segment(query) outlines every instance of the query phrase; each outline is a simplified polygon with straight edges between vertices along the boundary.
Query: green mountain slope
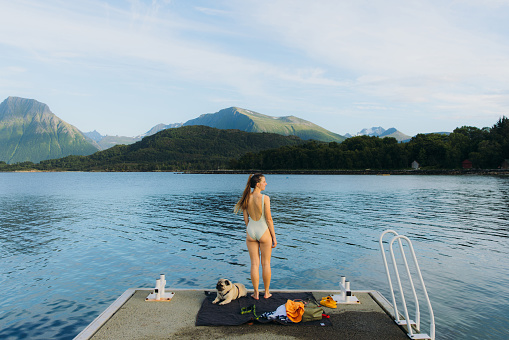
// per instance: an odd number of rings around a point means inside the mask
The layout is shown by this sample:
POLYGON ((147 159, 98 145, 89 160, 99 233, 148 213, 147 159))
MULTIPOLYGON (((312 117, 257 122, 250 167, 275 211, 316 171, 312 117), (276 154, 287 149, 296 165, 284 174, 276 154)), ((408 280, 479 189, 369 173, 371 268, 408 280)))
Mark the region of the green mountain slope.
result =
POLYGON ((304 140, 314 139, 315 140, 328 142, 335 141, 340 142, 346 139, 344 137, 329 131, 313 123, 293 116, 279 117, 274 117, 265 115, 248 110, 236 107, 231 107, 212 114, 205 114, 184 123, 184 126, 195 125, 203 125, 221 129, 237 129, 248 132, 263 132, 274 133, 287 136, 292 135, 297 136, 304 140))
POLYGON ((118 145, 106 150, 87 156, 70 156, 59 159, 43 161, 36 169, 45 170, 120 171, 155 171, 159 170, 176 171, 193 169, 197 170, 227 168, 232 166, 230 162, 249 152, 253 153, 272 148, 291 145, 297 145, 304 142, 296 136, 283 136, 278 134, 262 133, 249 133, 237 130, 229 130, 217 129, 205 126, 186 126, 181 128, 166 129, 154 135, 146 137, 140 141, 130 145, 118 145))
POLYGON ((9 97, 0 104, 0 160, 10 164, 25 161, 38 162, 42 160, 57 158, 72 155, 88 155, 97 151, 97 147, 87 140, 77 128, 61 120, 51 112, 48 106, 35 100, 16 97, 9 97))

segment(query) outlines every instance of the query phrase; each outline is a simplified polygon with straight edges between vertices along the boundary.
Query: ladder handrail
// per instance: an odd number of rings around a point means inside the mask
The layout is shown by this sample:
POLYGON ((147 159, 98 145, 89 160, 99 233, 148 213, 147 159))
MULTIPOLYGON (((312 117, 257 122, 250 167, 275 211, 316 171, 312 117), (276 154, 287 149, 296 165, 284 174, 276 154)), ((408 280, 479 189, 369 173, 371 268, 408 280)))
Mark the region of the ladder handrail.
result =
POLYGON ((393 230, 385 230, 381 235, 379 239, 379 243, 383 260, 387 276, 389 286, 392 299, 392 301, 394 313, 393 317, 397 323, 399 320, 399 315, 395 298, 391 277, 385 254, 385 250, 383 244, 383 238, 385 234, 390 233, 395 234, 393 235, 398 236, 397 232, 393 230))
POLYGON ((426 299, 430 315, 430 333, 431 339, 435 339, 435 329, 434 316, 431 304, 417 260, 413 246, 409 238, 399 234, 393 230, 385 230, 380 237, 379 242, 382 255, 393 302, 394 316, 395 322, 401 325, 406 323, 409 337, 413 339, 412 323, 408 311, 399 273, 394 252, 393 244, 397 239, 401 254, 408 277, 415 301, 416 309, 416 322, 415 326, 418 332, 420 332, 420 313, 419 302, 408 263, 403 246, 402 241, 403 239, 407 244, 414 262, 415 268, 423 289, 425 298, 426 299), (394 235, 389 243, 390 245, 389 249, 390 251, 394 269, 394 273, 396 276, 405 314, 406 321, 400 321, 400 317, 397 308, 395 295, 388 264, 383 244, 383 238, 386 233, 391 233, 394 235))
MULTIPOLYGON (((407 237, 403 235, 397 235, 391 240, 390 244, 391 256, 393 260, 393 264, 396 272, 397 271, 395 259, 393 251, 393 243, 397 238, 398 241, 402 239, 406 241, 408 245, 413 259, 417 274, 421 283, 425 298, 428 306, 430 317, 430 333, 431 339, 435 339, 435 330, 434 315, 430 300, 425 285, 418 263, 413 246, 411 240, 407 237)), ((417 311, 419 312, 417 318, 420 323, 420 315, 416 293, 412 281, 410 271, 408 265, 406 267, 410 280, 414 294, 416 298, 417 311)), ((408 313, 405 302, 404 304, 406 313, 405 317, 409 320, 408 313)), ((411 327, 408 322, 407 327, 411 336, 412 334, 411 327)), ((404 252, 400 242, 401 253, 404 254, 404 252)), ((403 297, 403 291, 400 283, 400 289, 403 297)), ((420 328, 418 324, 417 328, 420 332, 420 328)), ((398 281, 400 281, 398 273, 398 281)))
MULTIPOLYGON (((393 244, 396 239, 398 239, 402 255, 405 256, 403 248, 401 242, 399 242, 401 235, 396 235, 390 242, 390 251, 395 273, 397 280, 400 293, 407 323, 407 330, 411 338, 412 335, 412 329, 409 315, 405 297, 396 261, 393 249, 393 244)), ((405 267, 409 278, 412 291, 414 296, 416 307, 416 327, 418 331, 420 327, 420 315, 419 304, 412 278, 409 269, 408 264, 405 257, 405 267)))
MULTIPOLYGON (((396 265, 396 261, 393 250, 393 242, 398 238, 398 243, 403 259, 409 281, 412 291, 414 298, 416 310, 415 313, 416 317, 415 324, 417 330, 420 331, 420 311, 418 298, 415 287, 413 281, 405 254, 401 241, 403 239, 410 241, 407 237, 401 235, 397 235, 392 239, 390 243, 390 247, 391 257, 393 261, 393 265, 395 269, 395 272, 399 281, 400 281, 400 277, 397 271, 396 265)), ((403 291, 401 285, 399 285, 402 297, 403 302, 406 310, 406 304, 403 297, 404 296, 403 291)), ((411 255, 412 254, 415 259, 415 254, 413 254, 413 247, 411 255)), ((404 316, 407 318, 408 320, 408 316, 404 316)))
MULTIPOLYGON (((394 316, 396 323, 400 324, 400 314, 398 313, 396 301, 390 273, 385 255, 385 250, 383 246, 383 236, 387 233, 392 233, 396 236, 398 236, 397 232, 393 230, 387 230, 382 233, 379 241, 381 249, 383 259, 386 271, 391 293, 391 295, 393 302, 394 316)), ((408 274, 413 292, 414 299, 416 302, 416 326, 419 331, 420 328, 420 315, 417 295, 415 291, 414 285, 410 274, 408 274)), ((402 252, 402 256, 405 267, 408 269, 408 262, 406 256, 404 252, 402 252)), ((398 243, 401 249, 404 249, 400 239, 398 239, 398 243)), ((396 276, 399 281, 399 274, 396 267, 395 272, 396 276)), ((401 294, 403 294, 403 292, 400 288, 401 294)), ((404 296, 403 297, 403 301, 405 301, 404 296)), ((394 259, 392 263, 395 263, 394 259)))

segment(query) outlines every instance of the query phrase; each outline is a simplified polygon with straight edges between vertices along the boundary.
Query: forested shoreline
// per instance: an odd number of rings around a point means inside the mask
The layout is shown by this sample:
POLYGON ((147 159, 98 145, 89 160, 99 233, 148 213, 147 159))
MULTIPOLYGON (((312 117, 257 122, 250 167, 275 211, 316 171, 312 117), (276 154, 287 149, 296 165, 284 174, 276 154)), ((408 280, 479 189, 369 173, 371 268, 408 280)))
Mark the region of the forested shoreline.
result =
POLYGON ((231 164, 231 168, 238 169, 288 170, 359 170, 363 169, 390 170, 401 170, 411 168, 411 163, 416 161, 419 167, 425 169, 461 169, 463 161, 467 160, 471 162, 473 168, 480 169, 497 169, 502 167, 505 160, 509 159, 509 119, 503 116, 493 127, 480 129, 466 126, 456 129, 450 134, 418 134, 407 143, 399 143, 393 138, 383 138, 364 136, 352 137, 341 143, 332 142, 328 143, 308 142, 302 145, 288 146, 246 154, 231 164))
POLYGON ((150 171, 209 172, 220 173, 221 171, 240 172, 255 170, 288 173, 298 172, 305 173, 380 173, 387 172, 406 174, 412 167, 412 163, 417 164, 423 174, 439 171, 450 174, 452 170, 463 170, 456 173, 469 173, 462 169, 462 162, 467 161, 473 169, 470 173, 487 173, 478 169, 495 169, 489 173, 509 167, 509 119, 503 116, 490 128, 481 128, 466 126, 455 129, 451 134, 418 134, 406 143, 400 143, 395 139, 364 136, 351 137, 341 143, 333 142, 302 141, 299 137, 264 133, 249 133, 236 130, 222 130, 201 126, 185 127, 165 130, 131 145, 121 145, 87 156, 70 156, 59 159, 43 161, 37 164, 26 162, 9 165, 0 161, 0 171, 150 171))

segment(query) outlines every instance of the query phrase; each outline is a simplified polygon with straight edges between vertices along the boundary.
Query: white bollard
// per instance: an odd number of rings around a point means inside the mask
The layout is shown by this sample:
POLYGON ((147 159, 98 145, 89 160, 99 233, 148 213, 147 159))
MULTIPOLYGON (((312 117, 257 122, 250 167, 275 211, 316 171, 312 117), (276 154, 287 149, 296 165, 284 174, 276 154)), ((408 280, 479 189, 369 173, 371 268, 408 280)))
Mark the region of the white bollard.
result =
POLYGON ((166 284, 165 276, 164 274, 160 274, 160 278, 156 280, 156 284, 155 288, 152 293, 149 294, 145 300, 146 301, 170 301, 174 295, 176 293, 170 292, 166 292, 165 288, 166 284))
POLYGON ((354 296, 350 288, 350 282, 346 280, 346 276, 341 276, 340 287, 340 294, 335 294, 330 296, 334 299, 332 300, 336 301, 339 304, 356 304, 360 303, 360 302, 357 297, 354 296))

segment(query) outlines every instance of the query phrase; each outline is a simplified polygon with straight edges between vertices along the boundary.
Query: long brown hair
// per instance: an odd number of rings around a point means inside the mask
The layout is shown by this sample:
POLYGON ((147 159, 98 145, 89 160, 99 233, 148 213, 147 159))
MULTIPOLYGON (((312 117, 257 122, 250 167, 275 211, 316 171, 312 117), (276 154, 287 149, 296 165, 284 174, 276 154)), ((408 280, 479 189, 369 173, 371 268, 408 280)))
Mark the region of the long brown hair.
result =
POLYGON ((255 188, 257 183, 261 182, 262 178, 264 178, 264 175, 260 173, 257 173, 253 175, 249 175, 249 177, 245 188, 242 196, 235 206, 234 208, 234 212, 238 214, 238 211, 247 209, 249 195, 251 192, 250 188, 255 188))

